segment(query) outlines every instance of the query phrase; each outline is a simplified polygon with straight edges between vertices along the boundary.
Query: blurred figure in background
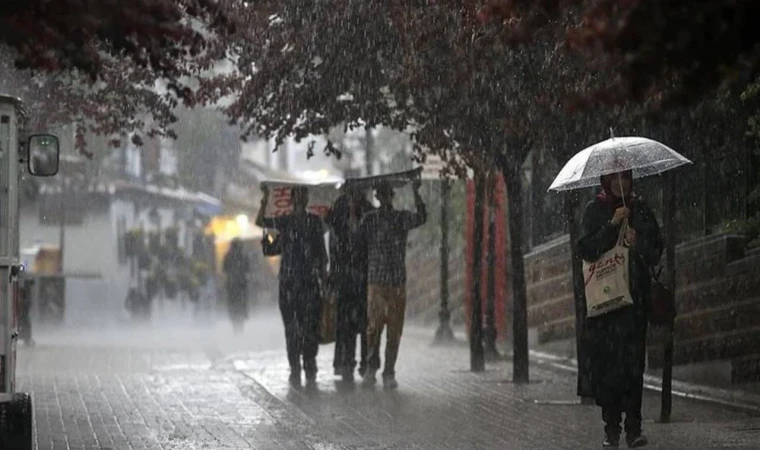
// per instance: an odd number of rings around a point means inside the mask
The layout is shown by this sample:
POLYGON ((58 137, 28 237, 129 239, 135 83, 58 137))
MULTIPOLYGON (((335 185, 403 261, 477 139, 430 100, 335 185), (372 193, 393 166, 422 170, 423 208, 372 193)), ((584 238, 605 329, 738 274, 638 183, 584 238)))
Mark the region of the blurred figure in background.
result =
POLYGON ((237 334, 242 333, 244 321, 248 318, 248 277, 250 273, 250 262, 248 257, 245 253, 243 245, 240 239, 236 238, 231 241, 230 248, 223 261, 223 270, 226 275, 226 287, 228 312, 235 332, 237 334))
POLYGON ((272 218, 264 217, 269 199, 269 189, 262 187, 263 197, 256 221, 256 225, 263 228, 275 229, 280 232, 282 251, 280 271, 279 304, 285 330, 287 351, 291 372, 289 380, 292 385, 300 385, 302 367, 308 383, 312 383, 316 380, 317 370, 316 358, 319 345, 319 327, 321 308, 321 293, 327 281, 327 255, 324 239, 324 223, 320 217, 307 211, 309 200, 307 188, 298 186, 291 189, 292 213, 272 218))
POLYGON ((367 312, 367 267, 368 263, 367 242, 359 232, 359 226, 363 215, 374 209, 361 190, 346 186, 343 193, 336 201, 325 222, 332 228, 334 239, 331 243, 330 274, 330 284, 337 294, 337 323, 334 365, 335 373, 348 382, 353 381, 354 377, 353 373, 356 366, 356 347, 357 335, 361 336, 361 356, 359 368, 360 375, 365 374, 367 366, 366 316, 367 312))

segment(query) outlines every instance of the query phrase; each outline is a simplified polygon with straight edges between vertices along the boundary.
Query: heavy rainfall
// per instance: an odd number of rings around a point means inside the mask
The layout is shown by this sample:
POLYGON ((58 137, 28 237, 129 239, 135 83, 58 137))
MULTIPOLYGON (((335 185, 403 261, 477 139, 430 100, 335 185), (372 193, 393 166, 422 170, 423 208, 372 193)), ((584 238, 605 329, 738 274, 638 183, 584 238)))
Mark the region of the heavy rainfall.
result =
POLYGON ((0 323, 0 450, 485 449, 760 449, 760 208, 760 3, 753 1, 676 2, 595 0, 317 0, 57 0, 25 0, 0 3, 0 323))

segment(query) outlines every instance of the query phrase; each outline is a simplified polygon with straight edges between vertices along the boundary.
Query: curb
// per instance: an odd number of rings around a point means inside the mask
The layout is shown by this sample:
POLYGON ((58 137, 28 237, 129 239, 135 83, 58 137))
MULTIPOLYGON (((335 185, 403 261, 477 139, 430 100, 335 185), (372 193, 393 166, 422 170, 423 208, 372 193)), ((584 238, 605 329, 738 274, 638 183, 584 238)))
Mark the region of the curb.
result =
MULTIPOLYGON (((672 396, 716 405, 755 416, 760 416, 760 395, 739 389, 725 389, 681 381, 673 379, 672 386, 672 396)), ((528 350, 531 363, 569 373, 577 373, 577 361, 573 358, 562 357, 551 353, 534 350, 528 350)), ((649 391, 662 392, 662 378, 649 374, 644 375, 644 388, 649 391)), ((435 329, 413 325, 408 328, 408 332, 419 338, 426 335, 432 343, 435 329)), ((466 348, 469 344, 465 334, 458 330, 454 332, 455 340, 450 346, 466 348)), ((511 350, 507 353, 511 356, 511 350)))
MULTIPOLYGON (((672 385, 672 395, 675 397, 713 404, 750 414, 754 416, 760 416, 760 395, 741 390, 722 389, 683 381, 673 380, 672 385)), ((572 373, 577 373, 577 361, 572 358, 565 358, 549 353, 532 350, 528 350, 532 361, 541 365, 572 373)), ((644 374, 644 388, 649 391, 662 392, 662 378, 649 374, 644 374)))

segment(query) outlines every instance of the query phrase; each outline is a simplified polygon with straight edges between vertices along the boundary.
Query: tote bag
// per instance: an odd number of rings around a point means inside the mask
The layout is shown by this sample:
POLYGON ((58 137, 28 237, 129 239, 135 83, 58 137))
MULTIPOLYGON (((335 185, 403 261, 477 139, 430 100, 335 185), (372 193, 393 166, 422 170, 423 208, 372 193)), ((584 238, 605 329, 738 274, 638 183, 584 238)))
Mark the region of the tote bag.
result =
POLYGON ((624 238, 627 226, 623 224, 615 247, 605 253, 595 262, 583 261, 587 313, 587 317, 595 317, 634 304, 630 291, 629 276, 629 248, 624 245, 624 238))
POLYGON ((334 289, 327 289, 325 293, 322 295, 321 304, 320 327, 319 325, 320 339, 320 344, 329 344, 336 341, 337 313, 337 308, 336 293, 334 289))

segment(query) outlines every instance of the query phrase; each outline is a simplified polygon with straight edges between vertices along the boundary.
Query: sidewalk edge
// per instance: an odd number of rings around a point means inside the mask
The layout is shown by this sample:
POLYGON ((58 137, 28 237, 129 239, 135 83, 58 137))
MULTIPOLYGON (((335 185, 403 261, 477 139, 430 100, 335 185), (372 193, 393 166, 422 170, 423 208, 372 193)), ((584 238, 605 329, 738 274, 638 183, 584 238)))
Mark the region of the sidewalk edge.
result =
MULTIPOLYGON (((672 381, 672 396, 701 402, 714 404, 753 415, 760 415, 760 395, 738 389, 733 390, 708 386, 676 380, 672 381)), ((577 373, 577 361, 573 358, 562 357, 552 353, 535 350, 529 350, 530 361, 539 365, 570 373, 577 373)), ((662 378, 649 374, 645 374, 644 381, 644 388, 650 391, 662 392, 662 378)), ((424 335, 430 336, 431 342, 435 332, 433 328, 412 325, 408 331, 419 336, 424 335)), ((453 333, 459 345, 468 341, 465 334, 458 330, 453 333)), ((511 349, 507 352, 511 356, 511 349)))

